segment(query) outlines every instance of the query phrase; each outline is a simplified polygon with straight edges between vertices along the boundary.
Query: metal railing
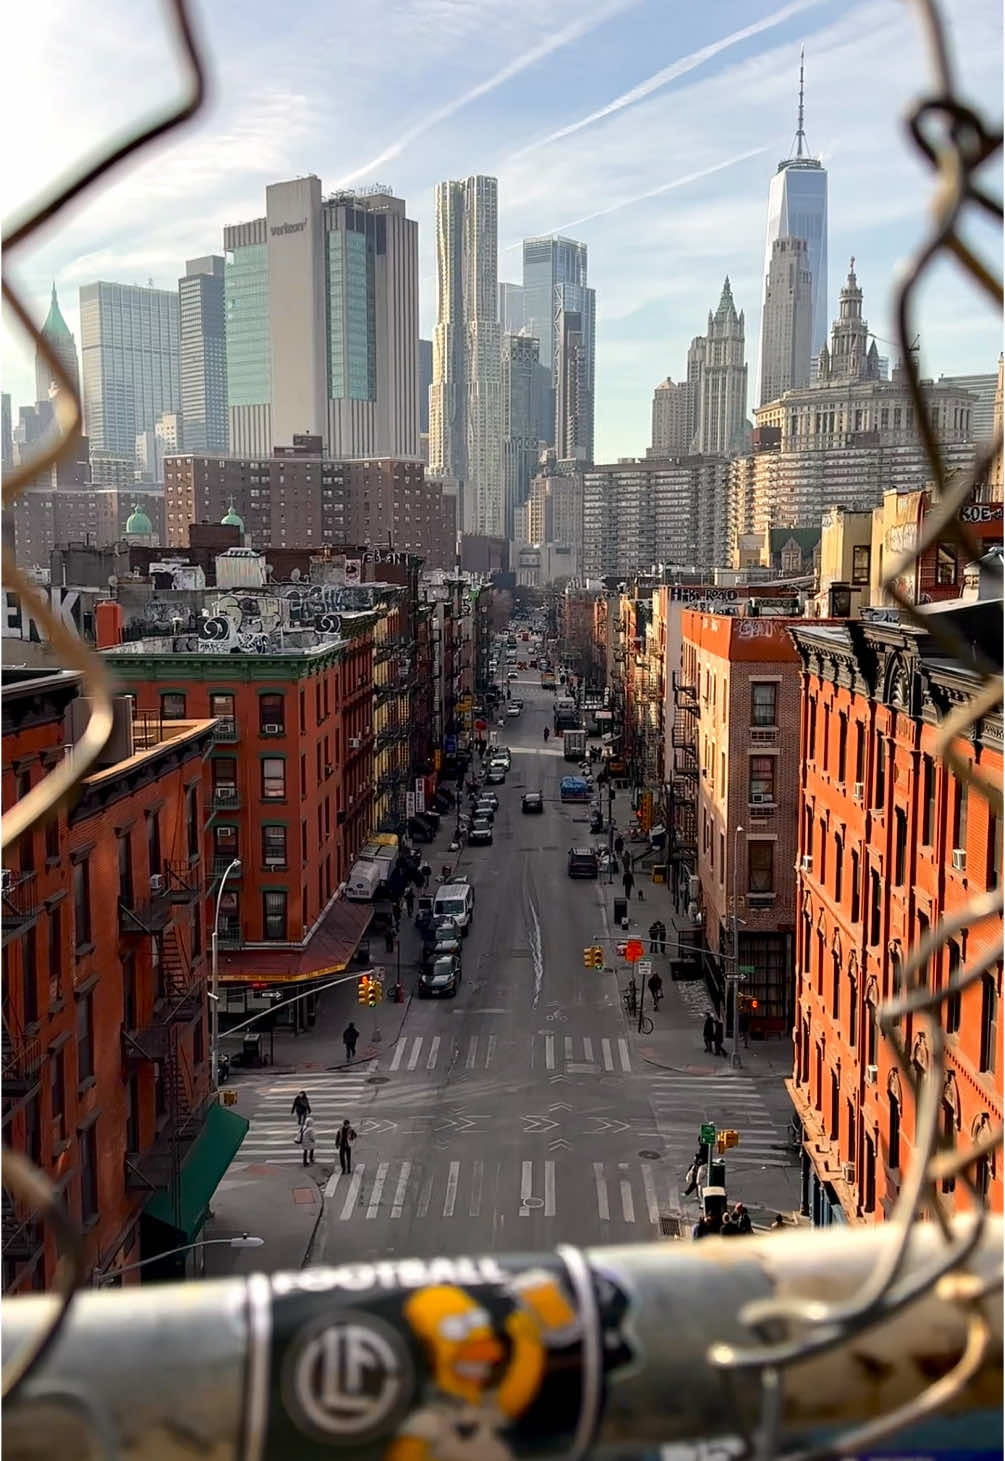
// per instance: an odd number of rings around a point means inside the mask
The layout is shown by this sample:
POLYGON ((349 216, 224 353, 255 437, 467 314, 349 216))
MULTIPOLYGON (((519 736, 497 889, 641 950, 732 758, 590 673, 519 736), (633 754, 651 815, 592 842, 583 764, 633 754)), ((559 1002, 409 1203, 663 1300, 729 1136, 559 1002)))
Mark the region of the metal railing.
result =
POLYGON ((38 905, 36 887, 36 875, 34 870, 17 871, 4 868, 2 872, 2 881, 0 885, 0 905, 3 931, 10 933, 18 931, 38 915, 38 905))
POLYGON ((237 722, 235 717, 225 716, 217 718, 212 734, 215 742, 226 743, 236 742, 239 738, 237 722))

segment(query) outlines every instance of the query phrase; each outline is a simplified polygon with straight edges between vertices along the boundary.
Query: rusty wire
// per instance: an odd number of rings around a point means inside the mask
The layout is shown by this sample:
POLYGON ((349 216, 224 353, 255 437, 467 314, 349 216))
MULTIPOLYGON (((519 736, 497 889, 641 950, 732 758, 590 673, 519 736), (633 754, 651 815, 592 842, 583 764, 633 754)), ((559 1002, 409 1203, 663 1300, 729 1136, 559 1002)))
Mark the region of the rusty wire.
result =
MULTIPOLYGON (((766 1458, 780 1454, 778 1429, 785 1369, 875 1327, 934 1286, 958 1303, 967 1320, 967 1342, 954 1368, 907 1405, 816 1450, 790 1454, 789 1461, 807 1461, 829 1453, 859 1450, 948 1404, 980 1366, 990 1339, 979 1304, 991 1286, 979 1284, 965 1266, 984 1230, 984 1212, 969 1171, 1002 1146, 1002 1131, 993 1129, 960 1151, 944 1142, 939 1121, 946 1068, 940 1009, 947 999, 972 984, 1001 957, 1000 945, 993 945, 936 992, 927 988, 925 965, 955 932, 1002 916, 1002 892, 971 900, 964 912, 945 919, 918 944, 904 970, 904 990, 880 1012, 879 1023, 914 1094, 918 1142, 893 1214, 900 1240, 857 1295, 841 1304, 784 1300, 749 1304, 742 1315, 757 1343, 747 1348, 717 1345, 707 1357, 725 1376, 740 1369, 760 1372, 763 1402, 760 1428, 746 1439, 751 1453, 766 1458), (936 1261, 905 1279, 914 1219, 929 1205, 946 1242, 936 1261), (939 1186, 948 1176, 960 1177, 969 1191, 974 1219, 954 1232, 940 1199, 939 1186), (905 1015, 920 1016, 927 1028, 931 1061, 920 1077, 896 1028, 905 1015)), ((935 172, 931 230, 907 265, 896 296, 897 332, 917 424, 932 474, 934 503, 913 549, 891 568, 883 586, 907 620, 923 629, 950 655, 968 660, 973 649, 950 624, 919 612, 897 585, 897 578, 937 540, 953 539, 972 558, 980 556, 980 544, 958 515, 1001 448, 1001 435, 968 472, 950 480, 926 412, 917 362, 911 347, 915 293, 933 263, 951 257, 1000 310, 1002 283, 960 237, 960 227, 973 211, 1001 220, 1001 204, 986 192, 977 174, 1001 153, 1002 136, 961 100, 937 0, 911 0, 924 34, 934 81, 933 92, 919 100, 907 122, 910 137, 935 172)), ((109 734, 112 712, 103 662, 65 630, 27 578, 4 555, 4 580, 26 600, 67 663, 83 673, 95 702, 86 732, 75 751, 2 820, 4 848, 47 814, 86 771, 109 734)), ((205 73, 184 0, 165 0, 189 79, 188 93, 174 110, 113 144, 99 160, 85 166, 6 230, 8 249, 25 242, 46 222, 146 145, 192 117, 205 102, 205 73)), ((2 290, 23 328, 47 361, 60 388, 55 403, 58 439, 4 483, 4 504, 69 450, 82 413, 71 384, 5 275, 2 290)), ((937 751, 954 772, 1001 814, 1003 789, 982 770, 963 762, 953 748, 983 717, 1001 710, 1002 684, 990 654, 978 663, 985 682, 979 695, 945 719, 937 751)), ((51 1324, 9 1379, 12 1388, 22 1384, 54 1339, 72 1298, 71 1282, 51 1324)), ((39 1186, 35 1199, 57 1225, 65 1221, 39 1186)))

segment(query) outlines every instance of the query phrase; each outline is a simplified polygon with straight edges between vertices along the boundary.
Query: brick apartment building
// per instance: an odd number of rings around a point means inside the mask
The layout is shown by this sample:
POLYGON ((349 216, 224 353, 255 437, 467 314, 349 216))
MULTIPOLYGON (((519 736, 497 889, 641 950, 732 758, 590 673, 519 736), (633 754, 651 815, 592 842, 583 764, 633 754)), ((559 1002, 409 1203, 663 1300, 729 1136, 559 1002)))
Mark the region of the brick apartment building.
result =
MULTIPOLYGON (((350 905, 337 896, 358 849, 374 829, 375 763, 374 630, 380 616, 374 612, 343 613, 331 631, 277 629, 221 655, 187 635, 145 638, 105 651, 113 672, 143 710, 170 721, 205 716, 215 719, 208 769, 210 812, 204 837, 208 876, 207 921, 212 922, 219 897, 220 981, 236 987, 230 1010, 243 1010, 249 985, 310 980, 344 966, 352 957, 372 910, 366 905, 350 905)), ((297 1008, 303 1020, 310 1015, 306 1002, 297 1008)))
POLYGON ((671 745, 674 757, 668 825, 671 829, 671 859, 678 872, 672 884, 679 912, 697 902, 711 977, 722 987, 722 974, 733 969, 734 948, 739 967, 747 969, 739 990, 757 1006, 750 1011, 750 1034, 781 1034, 790 1031, 794 1006, 795 863, 797 850, 799 686, 799 663, 788 630, 793 621, 784 616, 707 614, 685 609, 682 615, 682 666, 675 685, 671 745), (682 845, 692 856, 682 858, 682 845))
MULTIPOLYGON (((803 1207, 817 1225, 881 1221, 888 1217, 913 1153, 916 1115, 910 1091, 876 1025, 875 1012, 901 986, 901 971, 920 939, 942 919, 962 912, 968 900, 999 885, 1002 849, 1001 819, 936 754, 940 722, 981 688, 972 663, 958 663, 929 634, 905 622, 866 620, 792 627, 802 673, 801 775, 798 828, 795 1068, 789 1087, 803 1130, 803 1207)), ((1002 1124, 999 1025, 1001 916, 955 932, 929 961, 927 973, 932 986, 940 989, 984 952, 999 958, 972 986, 940 1006, 947 1068, 942 1105, 943 1131, 961 1145, 1002 1124)), ((932 610, 972 644, 1001 648, 1002 609, 998 602, 959 602, 932 610)), ((1000 707, 979 722, 976 737, 954 743, 962 759, 1002 786, 1002 724, 1000 707)), ((1000 1214, 1003 1195, 1000 1152, 977 1162, 973 1177, 982 1201, 1000 1214)), ((914 1017, 900 1026, 910 1059, 920 1073, 928 1067, 929 1050, 924 1021, 914 1017)), ((945 1181, 941 1195, 948 1208, 968 1206, 963 1182, 945 1181)))
MULTIPOLYGON (((26 1155, 54 1181, 83 1235, 86 1279, 114 1274, 117 1268, 191 1241, 202 1225, 212 1191, 245 1131, 246 1122, 210 1102, 206 1000, 207 957, 201 918, 203 887, 204 759, 212 743, 213 725, 208 718, 135 718, 128 700, 116 701, 115 729, 94 770, 50 820, 29 830, 6 854, 3 897, 3 1117, 5 1143, 26 1155)), ((63 757, 65 745, 79 738, 89 713, 79 675, 63 671, 7 670, 3 692, 3 800, 8 807, 25 796, 63 757)), ((57 1255, 51 1232, 3 1194, 3 1291, 52 1288, 57 1255)))

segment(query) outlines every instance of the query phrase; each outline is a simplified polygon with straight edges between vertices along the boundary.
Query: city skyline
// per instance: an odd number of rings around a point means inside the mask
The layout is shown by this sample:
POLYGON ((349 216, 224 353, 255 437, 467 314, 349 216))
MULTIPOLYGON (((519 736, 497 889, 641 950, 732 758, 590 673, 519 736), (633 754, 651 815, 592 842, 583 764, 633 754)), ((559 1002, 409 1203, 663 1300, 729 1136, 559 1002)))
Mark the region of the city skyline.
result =
MULTIPOLYGON (((912 19, 894 0, 871 0, 848 9, 828 0, 779 6, 731 3, 671 24, 653 4, 613 4, 585 15, 563 6, 511 10, 498 72, 483 61, 490 47, 469 45, 475 24, 482 42, 503 22, 496 7, 479 7, 435 37, 415 41, 424 6, 411 5, 390 41, 392 54, 407 32, 411 76, 374 130, 374 70, 361 67, 340 104, 322 92, 323 53, 306 66, 298 46, 310 14, 285 37, 230 46, 222 15, 205 17, 205 39, 218 69, 217 104, 190 133, 115 181, 105 194, 16 261, 19 276, 41 322, 55 277, 68 327, 80 338, 77 287, 99 278, 174 286, 186 259, 218 250, 223 223, 258 216, 263 185, 312 170, 336 184, 385 178, 419 222, 420 333, 428 339, 434 318, 432 192, 438 178, 483 172, 500 178, 500 277, 516 278, 522 238, 569 231, 588 245, 597 300, 596 459, 644 451, 653 385, 676 369, 696 325, 691 299, 713 297, 727 272, 748 322, 748 364, 756 361, 767 189, 778 160, 791 149, 799 47, 806 46, 807 131, 830 176, 830 258, 856 254, 883 352, 891 355, 890 289, 894 266, 923 228, 924 193, 899 118, 924 81, 912 19), (439 64, 444 105, 431 112, 421 79, 439 64), (578 86, 539 87, 542 66, 556 78, 574 64, 578 86), (269 65, 263 93, 256 95, 253 68, 269 65), (864 105, 848 106, 849 75, 864 105), (338 144, 328 143, 335 106, 338 144)), ((998 347, 992 320, 947 270, 926 297, 921 324, 923 368, 934 375, 991 369, 998 347)), ((989 4, 949 7, 950 28, 965 86, 976 101, 996 98, 1001 20, 989 4)), ((70 83, 66 105, 79 109, 81 147, 143 108, 143 66, 139 64, 112 103, 70 83)), ((55 134, 43 133, 30 159, 18 159, 8 191, 23 199, 57 161, 55 134)), ((9 339, 6 380, 16 406, 31 398, 32 359, 9 339)), ((140 52, 163 62, 161 32, 143 16, 123 16, 124 35, 140 52)), ((380 17, 380 5, 366 18, 351 17, 346 43, 352 56, 380 17)), ((75 22, 57 11, 47 23, 66 28, 67 69, 75 22)), ((839 282, 831 268, 826 315, 833 316, 839 282)), ((24 16, 21 52, 39 56, 24 16)), ((9 98, 12 106, 33 74, 29 63, 9 98)))

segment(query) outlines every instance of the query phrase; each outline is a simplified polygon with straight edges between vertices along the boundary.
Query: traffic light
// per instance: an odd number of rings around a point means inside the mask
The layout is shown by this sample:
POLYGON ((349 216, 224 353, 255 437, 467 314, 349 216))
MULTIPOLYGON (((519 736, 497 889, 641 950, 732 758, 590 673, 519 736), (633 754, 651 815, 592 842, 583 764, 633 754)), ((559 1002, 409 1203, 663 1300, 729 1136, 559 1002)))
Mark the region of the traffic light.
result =
POLYGON ((357 988, 357 1002, 362 1005, 373 1003, 369 997, 371 982, 370 977, 365 975, 360 977, 357 988))
POLYGON ((717 1139, 716 1144, 718 1153, 722 1154, 729 1149, 738 1145, 739 1141, 739 1132, 733 1129, 725 1129, 717 1132, 717 1139))
POLYGON ((583 959, 584 967, 593 969, 594 965, 593 959, 594 951, 592 947, 585 947, 583 950, 583 959))
POLYGON ((367 1001, 368 1006, 375 1006, 380 999, 382 994, 382 987, 379 980, 375 979, 368 980, 367 1001))
POLYGON ((604 952, 601 946, 594 946, 592 950, 592 967, 597 970, 604 968, 604 952))

